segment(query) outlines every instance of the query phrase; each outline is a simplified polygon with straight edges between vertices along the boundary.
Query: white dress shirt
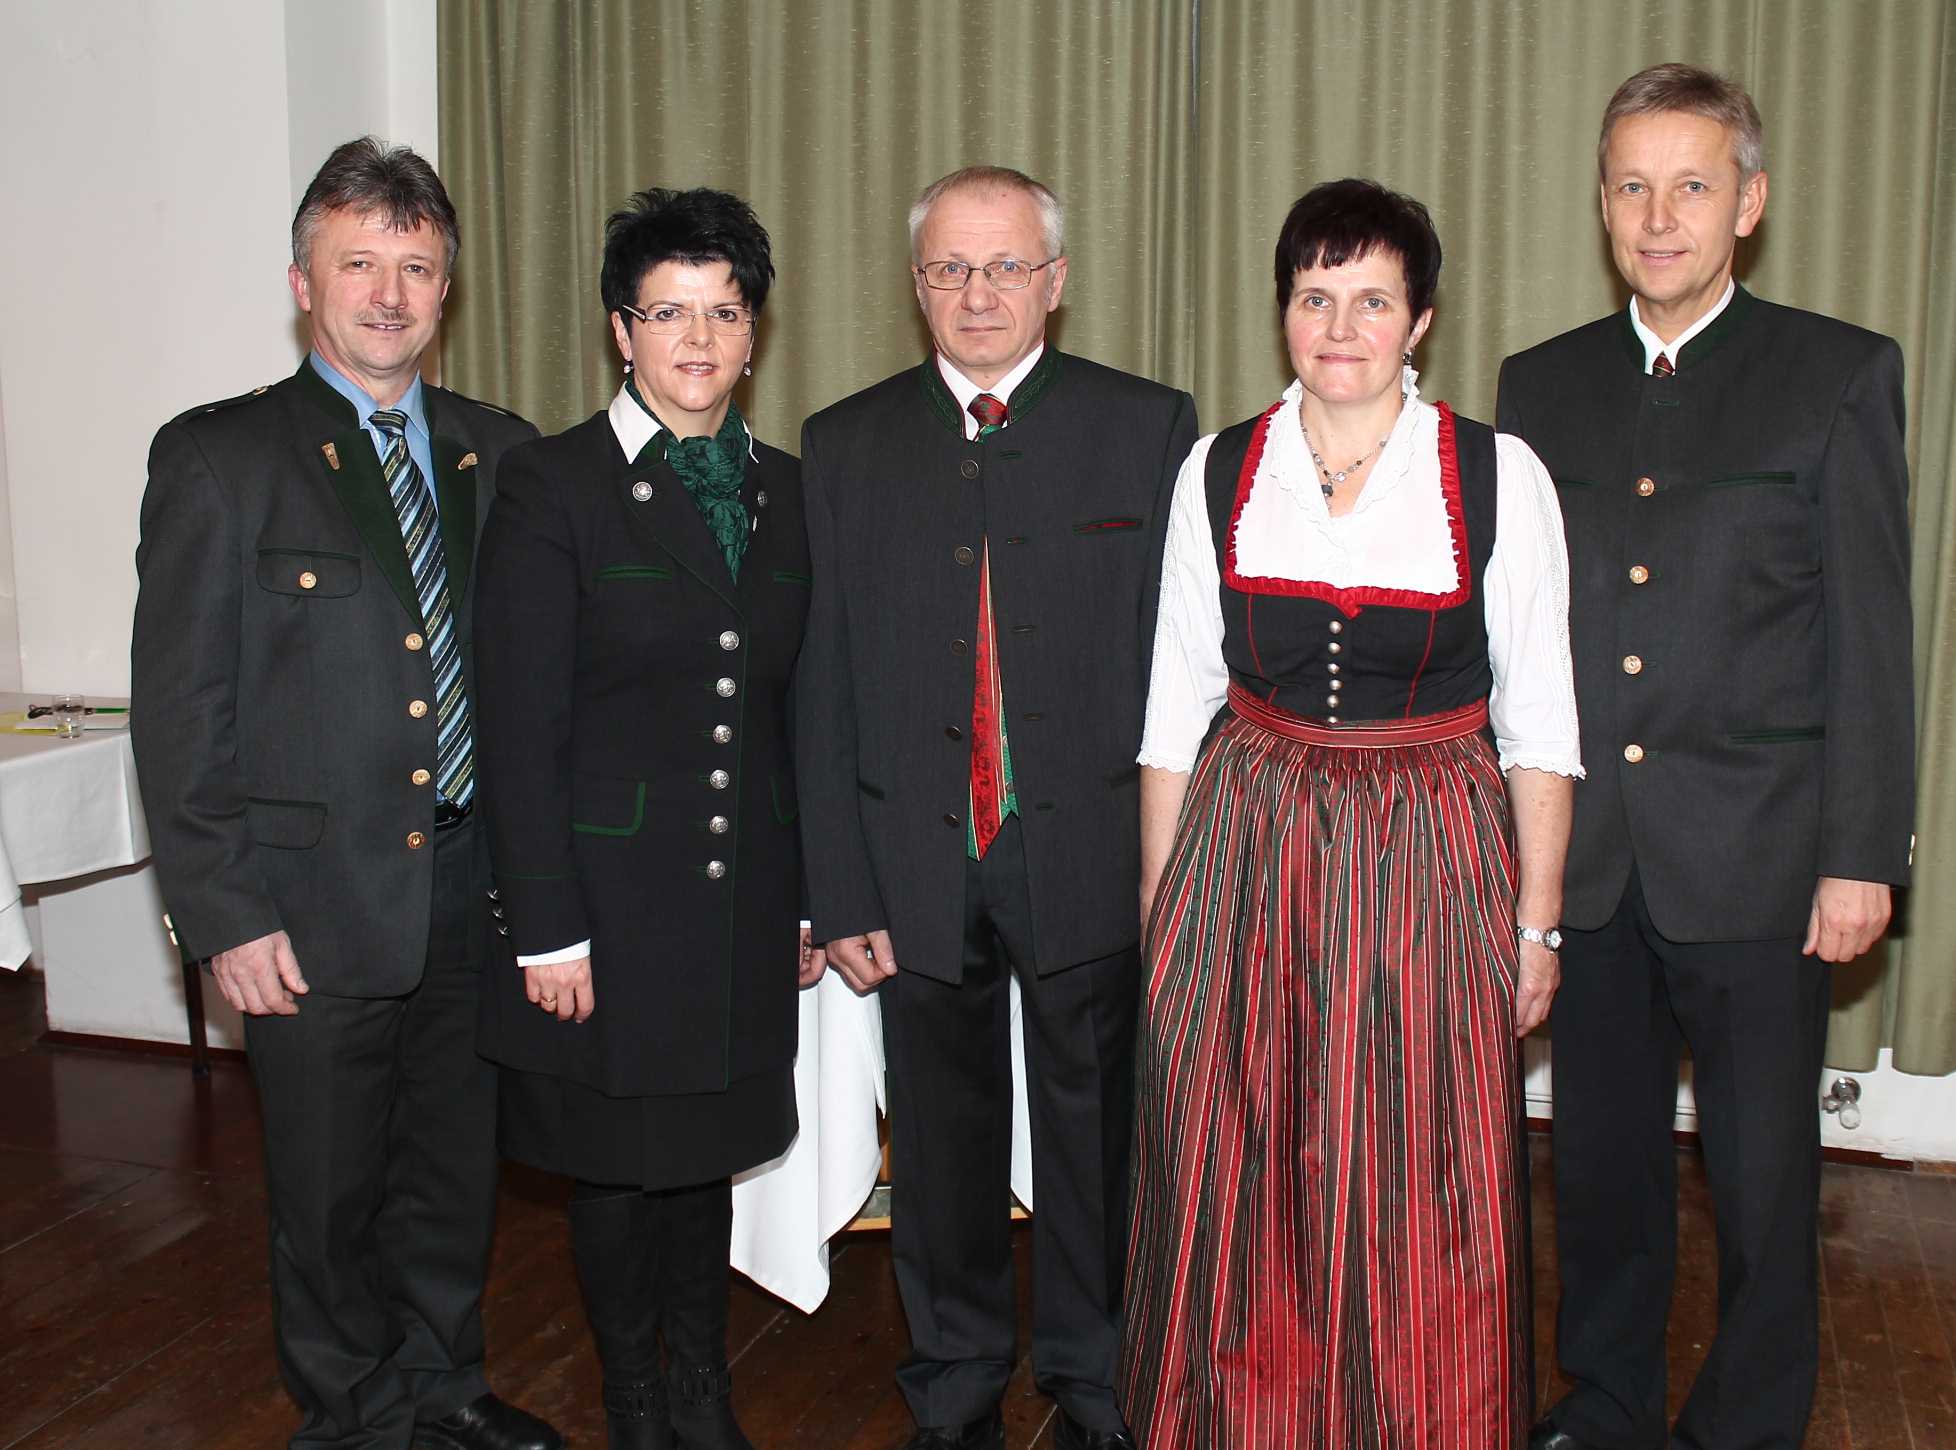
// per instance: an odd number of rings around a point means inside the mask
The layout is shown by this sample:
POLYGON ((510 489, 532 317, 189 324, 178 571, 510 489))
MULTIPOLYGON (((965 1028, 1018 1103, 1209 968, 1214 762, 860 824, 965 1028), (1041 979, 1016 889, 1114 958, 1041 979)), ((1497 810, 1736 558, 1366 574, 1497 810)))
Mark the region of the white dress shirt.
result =
MULTIPOLYGON (((1237 524, 1236 569, 1244 576, 1445 594, 1460 587, 1467 558, 1456 558, 1439 476, 1439 410, 1420 400, 1414 371, 1405 370, 1406 402, 1350 513, 1332 518, 1299 423, 1302 384, 1295 381, 1282 397, 1237 524)), ((1522 439, 1497 433, 1496 541, 1481 583, 1492 679, 1488 710, 1503 770, 1519 766, 1582 777, 1568 628, 1568 569, 1560 512, 1548 473, 1522 439)), ((1213 434, 1200 440, 1179 472, 1168 527, 1141 764, 1177 772, 1192 771, 1199 744, 1228 689, 1219 570, 1204 487, 1213 434)))
POLYGON ((1629 316, 1633 329, 1644 347, 1645 355, 1644 369, 1647 374, 1652 372, 1656 357, 1661 353, 1667 353, 1674 369, 1677 365, 1680 353, 1684 346, 1713 322, 1728 305, 1735 293, 1735 282, 1728 278, 1727 285, 1717 303, 1669 343, 1662 341, 1641 319, 1635 296, 1629 302, 1629 316))

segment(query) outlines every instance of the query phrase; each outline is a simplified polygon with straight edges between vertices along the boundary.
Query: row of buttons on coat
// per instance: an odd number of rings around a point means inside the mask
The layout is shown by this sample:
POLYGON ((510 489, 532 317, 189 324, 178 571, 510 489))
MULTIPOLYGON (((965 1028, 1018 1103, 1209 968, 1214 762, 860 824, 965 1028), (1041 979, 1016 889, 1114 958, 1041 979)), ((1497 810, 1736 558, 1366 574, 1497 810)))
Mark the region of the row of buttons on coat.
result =
MULTIPOLYGON (((731 784, 731 774, 724 768, 714 768, 706 777, 706 782, 712 790, 725 791, 731 784)), ((725 861, 715 858, 709 860, 703 869, 708 880, 725 879, 729 869, 725 861)), ((738 690, 734 678, 723 676, 716 680, 714 690, 721 699, 732 699, 738 690)), ((713 814, 706 823, 707 830, 714 835, 724 835, 732 828, 728 816, 713 814)), ((739 649, 741 636, 735 630, 725 630, 718 635, 719 648, 729 652, 739 649)), ((732 741, 734 732, 731 726, 718 723, 711 732, 713 742, 724 745, 732 741)))
MULTIPOLYGON (((1639 563, 1631 565, 1626 574, 1632 586, 1641 586, 1649 582, 1653 574, 1646 564, 1639 563)), ((1633 653, 1624 656, 1621 662, 1622 673, 1632 676, 1640 675, 1645 669, 1645 660, 1633 653)), ((1644 760, 1646 752, 1641 744, 1632 741, 1623 748, 1622 755, 1627 764, 1639 764, 1644 760)), ((1644 475, 1636 480, 1635 491, 1639 497, 1652 497, 1656 491, 1656 484, 1653 478, 1644 475)))

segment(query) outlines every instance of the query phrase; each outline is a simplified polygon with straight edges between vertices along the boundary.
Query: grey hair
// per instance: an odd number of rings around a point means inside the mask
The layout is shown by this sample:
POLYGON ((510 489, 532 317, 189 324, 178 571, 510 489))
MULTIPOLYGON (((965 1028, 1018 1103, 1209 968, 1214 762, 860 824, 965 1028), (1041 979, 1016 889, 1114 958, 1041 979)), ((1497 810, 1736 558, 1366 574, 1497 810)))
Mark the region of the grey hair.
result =
POLYGON ((1064 255, 1064 207, 1052 190, 1024 173, 1010 168, 987 165, 963 167, 934 181, 923 190, 909 212, 908 221, 912 263, 919 262, 922 229, 931 207, 946 194, 963 190, 1005 190, 1022 192, 1032 197, 1039 211, 1047 257, 1036 260, 1044 261, 1064 255))
POLYGON ((1706 69, 1679 62, 1651 66, 1623 82, 1609 101, 1604 114, 1598 144, 1599 176, 1605 174, 1608 141, 1615 123, 1629 116, 1671 112, 1693 113, 1724 125, 1733 136, 1733 155, 1743 182, 1764 170, 1763 129, 1761 117, 1750 95, 1735 81, 1706 69))
POLYGON ((310 182, 292 223, 292 259, 302 272, 308 270, 312 245, 321 224, 329 212, 350 209, 361 215, 383 214, 392 230, 405 233, 426 222, 442 236, 446 249, 445 272, 452 273, 461 242, 456 214, 439 176, 424 158, 406 146, 387 147, 370 135, 337 146, 310 182))

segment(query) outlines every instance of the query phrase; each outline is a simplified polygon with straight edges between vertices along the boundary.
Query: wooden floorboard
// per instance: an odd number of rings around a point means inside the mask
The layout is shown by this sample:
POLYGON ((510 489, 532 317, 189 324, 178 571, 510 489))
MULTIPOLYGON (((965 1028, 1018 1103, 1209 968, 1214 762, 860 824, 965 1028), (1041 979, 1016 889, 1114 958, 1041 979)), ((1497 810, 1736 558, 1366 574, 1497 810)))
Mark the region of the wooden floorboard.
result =
MULTIPOLYGON (((272 1346, 256 1098, 246 1068, 220 1061, 204 1083, 175 1059, 36 1045, 44 1019, 38 978, 0 973, 0 1448, 141 1447, 150 1450, 258 1450, 283 1443, 298 1419, 280 1384, 272 1346)), ((1822 1366, 1808 1450, 1945 1450, 1956 1445, 1956 1176, 1829 1164, 1822 1173, 1822 1366)), ((761 1450, 888 1450, 908 1436, 911 1422, 892 1378, 907 1344, 884 1232, 843 1239, 832 1254, 832 1293, 817 1314, 805 1316, 744 1281, 735 1281, 730 1319, 739 1417, 761 1450)), ((581 1450, 604 1446, 597 1370, 578 1300, 563 1214, 564 1184, 514 1167, 505 1171, 484 1312, 491 1379, 502 1393, 555 1421, 581 1450)), ((1669 1337, 1672 1410, 1680 1404, 1715 1326, 1715 1255, 1708 1194, 1696 1155, 1681 1153, 1678 1288, 1669 1337)), ((1553 1363, 1553 1208, 1545 1141, 1535 1139, 1532 1200, 1538 1378, 1544 1406, 1562 1391, 1553 1363)), ((1050 1450, 1052 1410, 1021 1359, 1004 1404, 1012 1450, 1050 1450)), ((1022 1290, 1030 1271, 1029 1230, 1014 1230, 1022 1290)))

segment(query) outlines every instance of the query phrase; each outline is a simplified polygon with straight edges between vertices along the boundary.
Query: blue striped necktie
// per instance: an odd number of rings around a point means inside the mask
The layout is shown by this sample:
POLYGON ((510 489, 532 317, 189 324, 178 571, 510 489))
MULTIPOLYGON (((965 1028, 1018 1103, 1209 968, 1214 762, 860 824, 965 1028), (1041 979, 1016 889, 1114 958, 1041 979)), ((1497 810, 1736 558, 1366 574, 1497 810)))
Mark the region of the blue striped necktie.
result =
POLYGON ((431 489, 409 451, 405 437, 407 415, 399 410, 377 409, 369 420, 390 441, 381 465, 404 541, 421 609, 435 684, 437 731, 436 784, 442 798, 459 807, 470 803, 474 787, 470 718, 452 612, 444 547, 431 489))

